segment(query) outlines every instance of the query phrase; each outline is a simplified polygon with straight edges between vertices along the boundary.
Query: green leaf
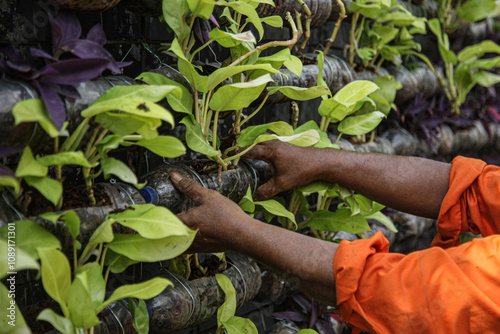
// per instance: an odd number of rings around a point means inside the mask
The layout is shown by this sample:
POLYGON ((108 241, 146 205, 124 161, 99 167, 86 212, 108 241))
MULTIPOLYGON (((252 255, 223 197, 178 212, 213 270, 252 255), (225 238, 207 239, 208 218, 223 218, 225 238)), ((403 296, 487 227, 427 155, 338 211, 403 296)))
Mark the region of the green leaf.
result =
POLYGON ((102 274, 100 265, 96 262, 91 262, 84 265, 77 269, 76 274, 77 276, 81 274, 87 275, 86 276, 87 283, 86 288, 87 292, 91 300, 91 309, 94 310, 104 301, 105 293, 105 282, 102 274))
POLYGON ((260 37, 259 40, 263 37, 264 33, 264 29, 258 14, 252 6, 247 3, 240 1, 228 3, 221 0, 217 2, 217 5, 222 6, 226 6, 231 8, 235 11, 239 13, 248 17, 248 20, 250 20, 258 32, 260 37))
POLYGON ((394 102, 396 96, 397 90, 401 89, 402 87, 401 83, 395 80, 393 76, 381 76, 375 79, 375 83, 380 89, 374 93, 381 95, 389 104, 394 102))
POLYGON ((149 334, 149 315, 147 306, 143 299, 138 300, 140 305, 136 306, 134 301, 131 298, 129 301, 128 308, 130 312, 133 316, 134 322, 133 320, 133 325, 138 334, 149 334))
POLYGON ((145 118, 149 118, 153 119, 162 120, 174 126, 174 120, 172 114, 164 108, 156 103, 132 97, 130 98, 124 98, 108 100, 98 103, 93 104, 81 113, 83 117, 90 117, 98 115, 102 113, 120 111, 124 113, 145 118))
POLYGON ((368 18, 375 19, 377 15, 378 15, 381 8, 381 6, 380 2, 376 1, 371 2, 367 1, 352 1, 349 6, 349 12, 351 13, 355 13, 357 12, 364 16, 368 18))
MULTIPOLYGON (((0 249, 4 250, 4 255, 0 256, 0 279, 2 279, 6 276, 8 272, 15 272, 27 269, 32 269, 39 270, 39 265, 35 258, 22 249, 17 242, 15 245, 9 245, 7 241, 3 239, 0 239, 0 249), (14 267, 11 267, 12 264, 8 262, 9 253, 15 253, 15 260, 14 267)), ((16 241, 18 241, 17 236, 16 241)))
MULTIPOLYGON (((2 316, 0 319, 0 333, 5 334, 30 334, 32 333, 30 329, 27 325, 23 317, 20 309, 14 298, 7 289, 1 282, 0 284, 0 308, 2 311, 2 316), (11 307, 15 308, 15 314, 11 316, 9 308, 13 308, 11 307)), ((18 294, 20 293, 18 290, 18 294)))
POLYGON ((290 219, 295 225, 296 223, 295 218, 293 214, 285 208, 282 204, 275 200, 271 199, 263 201, 257 201, 253 204, 258 205, 262 207, 267 211, 272 214, 276 216, 284 217, 290 219))
POLYGON ((252 102, 258 98, 268 83, 273 81, 270 75, 267 74, 252 81, 221 86, 213 95, 208 106, 214 110, 226 111, 229 110, 237 110, 248 107, 252 102))
POLYGON ((223 291, 225 295, 225 300, 223 304, 219 308, 217 311, 217 319, 219 328, 224 323, 230 319, 235 314, 236 310, 236 294, 235 289, 231 281, 226 275, 222 274, 216 274, 215 277, 219 285, 223 291))
POLYGON ((188 4, 186 0, 163 0, 162 11, 164 20, 172 30, 177 38, 181 41, 189 37, 190 33, 190 29, 186 21, 186 17, 189 12, 189 8, 188 4))
POLYGON ((40 177, 26 176, 24 179, 27 184, 35 188, 47 199, 55 205, 57 205, 62 196, 63 187, 59 181, 46 177, 40 177))
POLYGON ((0 186, 2 186, 12 188, 13 193, 16 198, 20 195, 20 182, 17 178, 9 176, 0 175, 0 186))
POLYGON ((280 16, 276 15, 272 16, 261 18, 261 22, 276 28, 282 28, 283 26, 283 20, 280 16))
MULTIPOLYGON (((16 247, 24 250, 27 254, 35 259, 39 259, 37 249, 40 248, 61 248, 61 245, 59 241, 55 236, 33 221, 26 220, 24 221, 14 221, 16 234, 16 247)), ((1 237, 6 240, 8 236, 8 224, 0 229, 1 237)))
POLYGON ((229 334, 239 334, 244 333, 258 334, 258 331, 254 323, 250 319, 234 316, 233 315, 230 319, 223 323, 225 331, 229 334))
POLYGON ((318 332, 312 329, 303 329, 298 332, 296 333, 299 334, 318 334, 318 332))
POLYGON ((189 247, 194 239, 196 231, 188 230, 188 236, 173 236, 161 239, 146 239, 139 235, 128 235, 116 234, 113 242, 109 244, 109 248, 115 252, 136 261, 142 261, 149 262, 162 261, 173 258, 185 252, 189 247))
POLYGON ((302 62, 299 58, 295 56, 291 56, 291 59, 289 60, 285 60, 283 64, 286 68, 296 75, 300 77, 302 72, 303 66, 302 62))
POLYGON ((42 100, 38 99, 31 99, 19 102, 13 107, 12 112, 15 119, 15 125, 26 122, 37 122, 45 131, 50 137, 54 138, 58 136, 59 132, 56 127, 52 121, 50 116, 42 100))
POLYGON ((56 165, 60 166, 69 165, 77 165, 85 167, 96 167, 98 164, 93 165, 89 162, 81 151, 75 152, 64 152, 45 156, 41 157, 37 157, 37 161, 44 166, 51 166, 56 165))
POLYGON ((373 48, 363 47, 361 48, 359 48, 357 52, 357 55, 363 60, 369 61, 373 59, 373 57, 377 54, 377 50, 373 48))
POLYGON ((114 175, 121 179, 122 181, 133 184, 137 184, 138 182, 136 175, 132 171, 126 164, 121 161, 114 158, 109 158, 101 159, 101 166, 105 179, 109 179, 110 175, 114 175))
POLYGON ((105 266, 108 266, 110 272, 115 273, 115 274, 123 272, 125 270, 131 265, 138 263, 138 261, 131 260, 124 256, 120 254, 118 254, 109 249, 107 250, 105 261, 105 266))
POLYGON ((70 210, 63 213, 48 212, 40 215, 41 218, 48 220, 55 223, 59 220, 65 223, 68 229, 74 240, 76 239, 80 232, 80 227, 81 223, 79 217, 74 211, 70 210))
POLYGON ((58 331, 64 334, 71 334, 75 333, 74 327, 70 319, 64 317, 56 313, 50 309, 45 309, 38 315, 37 320, 45 321, 49 323, 58 331))
POLYGON ((465 2, 458 8, 457 13, 459 17, 470 23, 476 22, 484 19, 490 16, 490 15, 496 8, 496 4, 494 0, 469 0, 465 2))
POLYGON ((251 187, 249 185, 249 187, 245 195, 240 201, 238 204, 241 208, 244 211, 248 213, 253 213, 255 210, 255 205, 253 199, 251 187))
POLYGON ((472 76, 475 81, 480 85, 484 87, 489 87, 495 85, 500 82, 500 75, 492 73, 485 71, 478 71, 474 73, 473 72, 472 76))
POLYGON ((328 91, 328 95, 322 96, 324 100, 325 99, 329 97, 327 96, 332 96, 331 92, 327 84, 324 80, 323 78, 324 58, 324 53, 321 51, 319 51, 317 57, 318 69, 319 69, 318 73, 317 82, 317 86, 325 87, 328 91))
POLYGON ((239 45, 243 42, 247 42, 255 44, 257 42, 251 31, 247 31, 242 33, 237 34, 233 34, 228 32, 223 31, 217 28, 215 28, 209 32, 209 37, 217 42, 222 46, 228 48, 233 47, 239 45))
POLYGON ((390 230, 395 233, 399 232, 398 231, 391 219, 382 213, 380 212, 376 212, 374 213, 369 215, 365 215, 365 219, 370 220, 375 220, 381 223, 387 227, 390 230))
POLYGON ((180 140, 172 136, 159 136, 155 138, 148 140, 142 140, 135 142, 124 142, 123 145, 126 146, 136 145, 139 146, 144 147, 156 154, 163 157, 170 158, 178 157, 183 155, 186 153, 186 149, 180 140))
POLYGON ((330 231, 334 232, 339 231, 343 231, 355 234, 371 230, 365 218, 362 214, 351 216, 351 210, 348 208, 342 208, 335 212, 320 210, 314 212, 309 224, 311 227, 321 231, 330 231))
POLYGON ((180 122, 186 126, 186 140, 188 147, 192 150, 203 154, 209 157, 212 157, 220 154, 220 151, 213 148, 206 140, 201 128, 201 125, 193 120, 192 115, 188 115, 180 122))
POLYGON ((212 0, 187 0, 187 1, 189 8, 193 14, 197 17, 199 17, 205 20, 209 20, 209 19, 212 14, 214 8, 215 2, 212 0))
MULTIPOLYGON (((96 122, 102 125, 102 127, 121 137, 133 134, 139 131, 145 124, 149 124, 150 127, 154 127, 158 128, 161 124, 161 120, 153 119, 148 119, 146 118, 128 114, 107 112, 99 114, 94 118, 96 122)), ((118 144, 121 144, 122 138, 117 139, 115 137, 114 141, 118 141, 118 144)), ((106 149, 105 146, 109 143, 105 143, 107 144, 102 145, 102 149, 106 149)), ((117 143, 110 143, 111 146, 117 143)), ((101 146, 101 142, 96 145, 101 146)))
POLYGON ((200 75, 192 64, 188 61, 182 58, 178 58, 178 67, 181 74, 184 75, 197 91, 204 93, 208 93, 208 77, 200 75))
POLYGON ((71 321, 78 328, 88 329, 93 327, 101 321, 97 318, 95 308, 93 304, 88 289, 89 285, 86 272, 81 273, 76 275, 72 284, 69 289, 67 303, 71 321))
POLYGON ((255 142, 256 138, 263 134, 267 131, 270 130, 274 132, 279 135, 285 136, 289 136, 294 134, 293 128, 287 123, 282 121, 277 122, 269 123, 249 127, 243 130, 237 140, 238 145, 241 147, 249 146, 255 142))
POLYGON ((275 69, 269 64, 255 64, 251 65, 241 65, 235 66, 223 67, 213 72, 208 78, 208 90, 212 90, 218 85, 228 78, 240 73, 247 71, 253 71, 260 70, 264 71, 268 73, 278 73, 279 71, 275 69))
POLYGON ((184 225, 171 211, 164 207, 161 207, 150 204, 144 204, 142 205, 133 205, 128 209, 119 213, 109 215, 108 217, 113 219, 122 225, 130 228, 138 232, 143 237, 149 239, 160 239, 172 236, 188 236, 191 230, 184 225))
POLYGON ((453 79, 458 93, 458 100, 460 104, 464 102, 467 95, 476 83, 473 78, 471 72, 471 65, 467 63, 461 64, 457 66, 455 70, 453 79))
POLYGON ((339 102, 350 103, 356 102, 366 97, 375 91, 380 88, 374 83, 369 81, 363 80, 357 80, 349 83, 337 92, 333 97, 333 99, 339 102))
POLYGON ((31 176, 38 177, 45 177, 48 172, 48 168, 40 163, 35 159, 31 150, 28 145, 24 150, 16 170, 16 176, 19 177, 31 176))
POLYGON ((107 101, 118 101, 119 99, 130 98, 140 100, 145 100, 151 102, 159 102, 169 95, 172 94, 180 98, 182 92, 178 85, 171 85, 167 84, 163 85, 143 85, 121 86, 116 86, 109 89, 98 99, 93 104, 98 104, 107 101))
POLYGON ((96 245, 103 243, 108 243, 113 241, 114 240, 114 236, 112 228, 112 224, 115 223, 111 220, 107 220, 100 225, 98 227, 94 232, 88 242, 87 247, 90 248, 96 245))
POLYGON ((458 60, 463 63, 468 61, 477 59, 483 57, 487 53, 500 53, 500 46, 492 41, 486 40, 478 44, 466 47, 458 54, 458 60))
POLYGON ((386 116, 380 111, 371 112, 371 113, 350 117, 345 119, 340 123, 338 127, 338 131, 350 135, 362 135, 367 133, 375 129, 386 116))
POLYGON ((130 298, 149 299, 154 297, 161 293, 166 287, 172 285, 170 281, 164 278, 157 277, 142 283, 122 286, 116 289, 113 293, 97 310, 99 312, 101 311, 109 305, 114 302, 126 298, 130 298))
POLYGON ((297 190, 301 192, 306 194, 318 192, 331 189, 336 185, 333 183, 328 182, 324 181, 315 181, 305 186, 298 187, 297 190))
POLYGON ((52 248, 37 248, 41 263, 41 272, 43 287, 50 297, 60 304, 62 308, 66 304, 71 281, 71 272, 68 260, 62 252, 52 248))
POLYGON ((319 86, 315 86, 308 88, 297 87, 289 86, 275 86, 271 87, 267 87, 270 95, 274 94, 279 91, 280 92, 292 100, 303 101, 314 99, 320 97, 329 93, 329 89, 325 87, 319 86))
POLYGON ((284 142, 287 142, 293 145, 303 147, 308 147, 318 143, 321 139, 317 131, 312 129, 304 132, 289 136, 265 135, 260 135, 255 141, 256 144, 265 141, 277 139, 284 142))
POLYGON ((177 87, 181 90, 181 94, 180 98, 177 94, 168 94, 166 97, 169 104, 173 110, 183 113, 190 114, 192 113, 193 105, 193 99, 189 90, 181 84, 174 81, 160 74, 151 72, 144 72, 135 79, 140 80, 145 82, 151 85, 173 85, 177 87))

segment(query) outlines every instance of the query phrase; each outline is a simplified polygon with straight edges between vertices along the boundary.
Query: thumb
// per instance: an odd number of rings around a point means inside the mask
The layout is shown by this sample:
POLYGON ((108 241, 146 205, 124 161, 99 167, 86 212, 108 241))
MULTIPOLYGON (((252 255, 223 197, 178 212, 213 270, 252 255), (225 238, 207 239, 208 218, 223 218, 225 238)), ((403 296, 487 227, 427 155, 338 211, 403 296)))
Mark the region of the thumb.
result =
POLYGON ((273 178, 267 182, 256 190, 254 196, 253 196, 256 201, 266 200, 272 197, 278 193, 280 192, 280 191, 277 186, 276 180, 277 179, 273 178))
POLYGON ((189 198, 193 200, 197 205, 203 204, 204 196, 206 189, 199 184, 193 180, 188 178, 183 177, 182 175, 176 172, 170 172, 170 178, 175 187, 185 195, 189 198))

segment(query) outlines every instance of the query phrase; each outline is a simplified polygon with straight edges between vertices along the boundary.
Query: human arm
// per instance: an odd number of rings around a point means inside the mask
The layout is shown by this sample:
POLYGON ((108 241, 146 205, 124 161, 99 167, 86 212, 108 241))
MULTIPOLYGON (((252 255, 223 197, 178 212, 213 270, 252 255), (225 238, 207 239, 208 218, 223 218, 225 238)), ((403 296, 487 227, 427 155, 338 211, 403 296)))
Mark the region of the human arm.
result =
POLYGON ((258 189, 254 196, 259 200, 269 198, 280 192, 318 180, 341 184, 358 192, 376 201, 401 211, 429 218, 437 218, 442 200, 447 192, 451 165, 427 159, 419 158, 355 152, 325 148, 321 149, 297 147, 277 140, 273 140, 256 145, 245 157, 253 159, 260 159, 269 163, 273 169, 274 177, 258 189))
POLYGON ((299 288, 319 300, 331 305, 336 305, 335 285, 332 265, 335 252, 338 246, 337 244, 309 237, 271 225, 263 223, 250 217, 239 208, 236 204, 214 191, 206 189, 192 180, 183 177, 177 173, 171 173, 171 179, 175 186, 187 196, 195 201, 199 206, 178 216, 188 227, 199 230, 190 251, 195 252, 217 252, 230 250, 245 254, 277 270, 287 277, 297 282, 299 288))

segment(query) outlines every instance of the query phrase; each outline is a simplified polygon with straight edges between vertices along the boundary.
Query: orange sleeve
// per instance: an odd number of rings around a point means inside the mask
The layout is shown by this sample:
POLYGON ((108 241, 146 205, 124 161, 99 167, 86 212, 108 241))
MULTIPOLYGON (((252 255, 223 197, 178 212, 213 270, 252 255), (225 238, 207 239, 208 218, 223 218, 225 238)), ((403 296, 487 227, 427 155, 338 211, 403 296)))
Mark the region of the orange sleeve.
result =
POLYGON ((372 238, 352 242, 342 241, 336 252, 333 266, 336 281, 338 313, 342 319, 350 323, 355 334, 363 330, 373 333, 495 333, 500 327, 500 278, 498 274, 500 266, 500 235, 477 239, 459 246, 447 249, 435 247, 405 255, 394 253, 388 253, 389 243, 383 236, 381 232, 377 232, 372 238))
POLYGON ((442 203, 438 219, 438 232, 431 245, 445 248, 460 245, 459 233, 469 231, 476 234, 480 233, 484 236, 500 233, 500 168, 476 159, 457 157, 452 162, 452 168, 450 174, 449 189, 442 203))

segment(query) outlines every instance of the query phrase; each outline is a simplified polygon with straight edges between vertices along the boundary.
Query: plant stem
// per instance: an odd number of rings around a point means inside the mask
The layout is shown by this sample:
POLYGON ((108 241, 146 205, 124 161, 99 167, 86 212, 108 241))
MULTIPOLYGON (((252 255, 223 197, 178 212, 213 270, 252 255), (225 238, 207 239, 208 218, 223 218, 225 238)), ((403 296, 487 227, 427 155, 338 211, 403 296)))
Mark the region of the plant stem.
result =
POLYGON ((198 92, 195 87, 194 91, 194 95, 195 109, 195 118, 198 123, 200 123, 200 116, 199 105, 198 96, 198 92))
POLYGON ((298 39, 298 32, 295 23, 292 18, 289 12, 287 12, 286 17, 287 21, 290 23, 293 32, 293 36, 291 40, 285 41, 277 41, 269 42, 258 47, 239 57, 235 61, 227 66, 236 66, 256 52, 259 51, 259 52, 271 47, 284 46, 293 47, 298 39))
POLYGON ((322 131, 326 133, 328 130, 328 129, 330 122, 330 118, 325 116, 323 116, 321 120, 320 129, 322 131))
POLYGON ((196 17, 195 15, 192 15, 191 20, 189 26, 189 32, 190 32, 188 36, 184 41, 183 46, 183 51, 186 56, 187 56, 187 50, 189 41, 191 34, 191 33, 196 17))
POLYGON ((193 60, 195 55, 206 47, 211 44, 214 40, 210 40, 204 44, 193 52, 190 58, 190 59, 191 64, 193 60))
POLYGON ((338 143, 342 135, 342 133, 339 133, 339 135, 337 137, 335 144, 338 145, 338 143))
POLYGON ((340 12, 340 17, 338 18, 333 31, 331 35, 325 48, 324 53, 326 55, 331 47, 335 40, 341 25, 342 21, 346 18, 345 11, 345 7, 342 1, 340 0, 336 0, 336 2, 340 9, 341 13, 340 12))
POLYGON ((293 114, 293 124, 292 126, 294 130, 297 128, 299 119, 299 109, 298 104, 294 101, 292 101, 291 104, 291 106, 293 114))
POLYGON ((351 24, 350 39, 350 46, 349 50, 350 52, 349 63, 352 67, 354 64, 354 60, 356 53, 357 45, 355 46, 356 39, 355 41, 356 36, 355 31, 356 27, 356 23, 358 19, 359 15, 359 13, 354 13, 351 24))
POLYGON ((241 152, 235 155, 224 159, 223 161, 227 163, 228 162, 236 159, 242 156, 252 149, 256 144, 253 144, 248 147, 248 148, 241 152))
POLYGON ((105 260, 107 252, 109 247, 107 246, 105 246, 103 251, 102 253, 100 267, 101 265, 101 272, 103 272, 105 260))
POLYGON ((375 69, 375 72, 377 72, 380 68, 384 61, 384 58, 381 57, 375 69))
POLYGON ((84 134, 87 132, 90 119, 91 118, 87 117, 80 123, 73 134, 65 140, 63 144, 60 148, 62 152, 72 151, 76 149, 76 148, 79 144, 84 134), (73 146, 76 144, 76 147, 73 146))
POLYGON ((310 26, 312 18, 312 15, 310 10, 306 3, 302 0, 297 0, 302 7, 306 15, 305 32, 304 39, 297 52, 297 56, 301 55, 302 52, 305 48, 310 37, 310 26))
POLYGON ((220 109, 216 111, 214 118, 213 130, 212 134, 213 138, 212 139, 213 143, 213 147, 216 151, 217 149, 217 140, 218 122, 219 114, 221 110, 220 109))
POLYGON ((253 117, 262 109, 269 97, 269 95, 266 95, 264 99, 256 110, 251 114, 247 117, 243 119, 239 125, 240 125, 240 127, 249 120, 253 117))
POLYGON ((75 245, 76 240, 73 240, 73 266, 74 266, 73 270, 74 274, 76 274, 77 266, 78 265, 77 260, 77 254, 76 243, 75 245))

